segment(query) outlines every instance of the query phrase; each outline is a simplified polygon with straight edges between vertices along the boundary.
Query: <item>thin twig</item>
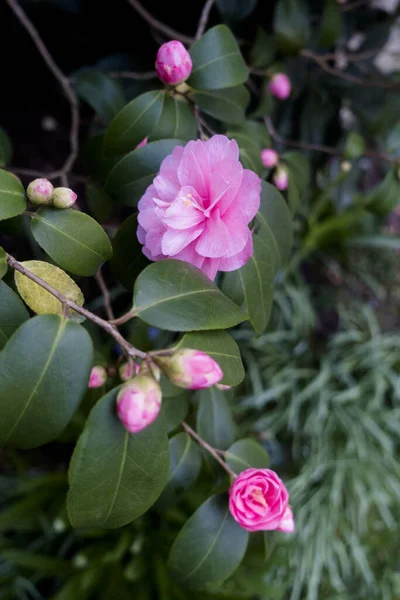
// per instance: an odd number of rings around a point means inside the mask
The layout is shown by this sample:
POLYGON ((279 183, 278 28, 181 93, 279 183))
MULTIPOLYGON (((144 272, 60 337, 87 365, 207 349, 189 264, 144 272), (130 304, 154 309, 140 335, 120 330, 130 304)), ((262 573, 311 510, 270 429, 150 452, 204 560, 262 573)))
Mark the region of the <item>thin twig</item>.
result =
POLYGON ((193 113, 195 118, 197 130, 199 134, 200 138, 205 139, 207 138, 203 129, 202 120, 200 114, 200 109, 198 105, 194 105, 193 109, 193 113))
POLYGON ((111 300, 109 291, 105 282, 100 268, 96 275, 96 280, 101 291, 104 299, 104 306, 107 317, 109 321, 113 321, 115 317, 113 311, 111 304, 111 300))
POLYGON ((41 178, 46 177, 46 175, 39 171, 14 167, 9 167, 8 170, 14 174, 29 177, 33 177, 37 178, 37 177, 41 178))
POLYGON ((114 78, 122 78, 140 80, 148 80, 153 79, 157 77, 156 71, 143 72, 123 71, 113 71, 108 73, 108 75, 114 78))
POLYGON ((179 32, 158 20, 148 11, 141 4, 138 0, 128 0, 132 7, 141 15, 143 19, 147 21, 151 27, 158 30, 166 35, 167 37, 180 40, 187 44, 192 44, 194 41, 194 39, 179 32))
POLYGON ((356 0, 352 3, 342 5, 339 9, 343 12, 346 12, 354 10, 364 5, 369 4, 370 0, 356 0))
POLYGON ((215 0, 207 0, 203 8, 199 22, 197 30, 195 35, 195 39, 198 40, 202 37, 206 28, 209 17, 210 12, 215 0))
POLYGON ((115 326, 119 326, 127 322, 132 319, 135 315, 132 309, 128 312, 115 320, 114 316, 111 320, 110 318, 110 323, 115 326))
POLYGON ((60 69, 50 54, 37 30, 18 3, 18 0, 6 0, 12 10, 22 25, 28 32, 47 66, 57 80, 60 84, 68 101, 70 106, 71 122, 69 140, 70 150, 64 164, 61 169, 50 174, 49 178, 60 177, 64 186, 68 183, 67 178, 78 155, 79 145, 78 141, 79 127, 79 103, 76 95, 68 78, 60 69))
POLYGON ((102 328, 118 342, 124 350, 128 356, 142 358, 146 358, 147 354, 131 345, 119 332, 113 325, 69 299, 48 283, 27 269, 13 257, 7 253, 7 262, 10 267, 21 273, 40 286, 59 300, 65 308, 66 305, 71 309, 81 314, 102 328))
POLYGON ((219 455, 217 451, 211 446, 195 432, 186 422, 182 421, 181 424, 185 431, 195 439, 206 451, 210 453, 213 457, 230 476, 234 479, 237 477, 236 473, 231 469, 219 455))

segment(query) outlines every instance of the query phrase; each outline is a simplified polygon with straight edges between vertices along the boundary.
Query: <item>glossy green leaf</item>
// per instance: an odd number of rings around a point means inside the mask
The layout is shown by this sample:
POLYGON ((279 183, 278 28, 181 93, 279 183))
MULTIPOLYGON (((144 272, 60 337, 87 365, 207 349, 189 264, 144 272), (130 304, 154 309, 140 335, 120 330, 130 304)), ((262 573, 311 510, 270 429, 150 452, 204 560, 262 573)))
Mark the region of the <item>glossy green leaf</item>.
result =
POLYGON ((132 151, 146 137, 150 135, 160 116, 163 109, 165 94, 159 90, 148 92, 136 98, 125 106, 115 117, 112 121, 106 133, 104 144, 104 148, 105 156, 112 156, 132 151))
POLYGON ((263 236, 253 236, 254 253, 247 262, 239 271, 246 303, 247 311, 251 322, 256 332, 260 334, 266 329, 270 318, 273 300, 274 280, 276 272, 270 238, 263 236))
POLYGON ((87 70, 76 73, 73 80, 75 89, 78 96, 87 102, 104 122, 107 123, 112 120, 117 113, 124 107, 125 100, 121 85, 118 80, 114 79, 100 71, 91 70, 87 70))
POLYGON ((226 450, 233 442, 235 438, 235 427, 232 416, 231 410, 222 391, 215 387, 200 390, 196 395, 198 399, 199 403, 197 415, 196 428, 199 435, 213 447, 222 450, 226 450))
POLYGON ((129 291, 133 291, 133 286, 137 276, 150 263, 144 255, 142 251, 142 247, 137 238, 137 214, 129 216, 123 223, 112 240, 113 250, 113 257, 111 263, 112 270, 121 282, 129 291))
POLYGON ((91 337, 81 325, 54 315, 47 315, 33 318, 22 325, 13 335, 0 355, 0 404, 2 417, 0 421, 0 444, 21 448, 33 448, 44 444, 56 438, 63 430, 71 419, 86 390, 93 358, 91 337))
POLYGON ((248 70, 242 56, 238 45, 231 31, 224 25, 219 25, 208 30, 205 35, 192 46, 190 50, 193 66, 191 75, 187 83, 192 87, 199 90, 208 89, 217 89, 230 88, 243 83, 248 79, 248 70))
POLYGON ((367 213, 360 209, 349 211, 327 218, 319 224, 314 225, 304 240, 304 247, 308 249, 314 249, 329 246, 333 244, 336 246, 344 242, 347 238, 360 232, 362 226, 362 222, 366 219, 367 213))
POLYGON ((306 157, 302 153, 294 151, 290 151, 282 154, 282 159, 289 171, 289 175, 291 175, 293 179, 301 197, 309 190, 311 175, 310 168, 310 164, 306 157))
POLYGON ((193 99, 200 107, 203 112, 223 122, 237 124, 243 122, 245 118, 245 112, 250 100, 250 95, 245 86, 241 85, 235 87, 221 90, 201 91, 195 91, 192 95, 193 99))
POLYGON ((238 525, 229 512, 227 495, 221 494, 209 498, 189 519, 179 533, 171 549, 168 562, 172 577, 192 588, 205 588, 212 583, 221 583, 231 575, 238 566, 243 558, 247 547, 249 533, 238 525))
POLYGON ((366 147, 366 145, 364 137, 356 131, 351 131, 348 135, 345 143, 344 152, 345 157, 351 160, 358 158, 364 154, 366 147))
POLYGON ((398 235, 380 234, 382 235, 376 234, 378 235, 367 235, 353 236, 345 243, 350 246, 356 246, 374 248, 389 248, 395 250, 400 250, 400 236, 398 235))
POLYGON ((116 398, 120 388, 115 388, 103 397, 92 410, 83 432, 74 451, 69 472, 70 489, 67 499, 68 514, 73 527, 94 527, 117 528, 127 524, 145 513, 157 499, 165 485, 169 470, 168 440, 165 421, 162 414, 147 428, 135 435, 127 432, 116 415, 116 398))
POLYGON ((276 52, 276 44, 273 36, 266 33, 261 27, 257 27, 256 37, 250 51, 250 64, 257 68, 267 67, 272 61, 276 52))
POLYGON ((110 259, 112 255, 112 248, 108 237, 103 229, 94 219, 79 211, 71 209, 57 210, 42 208, 32 218, 31 226, 33 235, 36 241, 51 258, 64 269, 76 275, 89 276, 94 275, 104 262, 110 259))
POLYGON ((225 459, 230 468, 237 474, 249 468, 259 468, 261 469, 268 468, 269 464, 269 457, 263 446, 256 441, 250 438, 246 438, 235 442, 226 452, 225 459))
POLYGON ((178 502, 185 493, 193 486, 197 479, 200 472, 202 460, 202 455, 199 445, 195 442, 191 436, 186 433, 178 433, 169 440, 170 468, 167 483, 159 499, 158 504, 163 509, 178 502))
POLYGON ((387 216, 399 202, 400 194, 400 185, 395 168, 391 167, 388 171, 384 179, 372 190, 364 201, 364 205, 372 212, 380 216, 387 216))
POLYGON ((320 44, 326 47, 329 47, 334 45, 340 37, 342 28, 342 23, 339 3, 335 0, 325 0, 324 8, 321 20, 319 37, 320 44))
POLYGON ((29 314, 22 301, 16 293, 2 281, 0 281, 0 350, 2 350, 8 340, 19 326, 25 321, 29 319, 29 314))
POLYGON ((284 199, 274 186, 266 182, 262 181, 261 201, 260 208, 257 218, 261 227, 260 236, 272 234, 274 242, 274 252, 278 258, 278 263, 281 267, 289 258, 292 244, 293 230, 292 217, 289 209, 284 199))
POLYGON ((274 30, 276 42, 279 50, 286 54, 297 54, 305 45, 309 36, 309 18, 307 4, 302 0, 280 0, 276 5, 274 17, 274 30))
POLYGON ((239 348, 235 340, 226 331, 208 331, 204 332, 192 332, 185 334, 178 344, 177 348, 191 348, 203 351, 208 354, 218 362, 224 374, 221 383, 230 386, 237 386, 244 378, 244 370, 239 348))
POLYGON ((21 182, 17 177, 10 173, 1 169, 0 170, 0 220, 9 219, 24 212, 27 205, 25 197, 25 192, 21 182))
POLYGON ((182 394, 182 389, 180 394, 169 397, 165 397, 163 392, 163 401, 162 406, 164 411, 167 424, 168 433, 174 430, 186 417, 189 410, 189 403, 185 394, 182 394))
POLYGON ((110 173, 106 181, 105 190, 121 203, 129 205, 136 205, 144 193, 146 189, 152 182, 159 170, 161 162, 172 152, 175 147, 185 145, 185 140, 161 140, 150 143, 145 146, 131 152, 122 158, 115 166, 110 173))
POLYGON ((149 324, 170 331, 184 331, 218 329, 224 329, 233 327, 247 318, 246 314, 236 306, 233 302, 223 295, 214 283, 200 270, 188 263, 176 260, 166 259, 152 264, 143 271, 136 280, 134 291, 134 313, 149 324))
POLYGON ((192 109, 186 100, 166 95, 165 98, 162 112, 158 121, 154 127, 149 137, 149 141, 164 139, 175 139, 187 141, 196 138, 196 125, 192 109))
POLYGON ((261 176, 265 172, 265 168, 262 163, 260 154, 262 149, 270 146, 270 139, 268 134, 264 125, 255 121, 248 120, 239 126, 231 126, 227 133, 228 137, 235 139, 239 147, 240 159, 244 167, 252 170, 261 176))
POLYGON ((5 251, 1 246, 0 249, 0 279, 2 279, 7 272, 8 268, 7 260, 7 256, 5 251))
POLYGON ((216 0, 216 5, 223 17, 228 23, 240 21, 244 19, 252 13, 257 4, 257 0, 216 0))
POLYGON ((11 160, 12 156, 12 148, 10 139, 5 130, 0 126, 0 167, 6 166, 11 160))
POLYGON ((81 154, 81 158, 84 165, 88 172, 100 182, 104 182, 115 165, 121 160, 122 156, 105 157, 104 148, 105 133, 93 136, 88 139, 83 148, 81 154))
POLYGON ((242 306, 244 302, 244 296, 241 282, 239 272, 239 270, 224 273, 222 280, 220 284, 221 291, 234 302, 239 306, 242 306))
POLYGON ((113 207, 111 198, 99 184, 91 180, 87 180, 85 187, 86 200, 90 210, 96 220, 102 223, 108 220, 112 213, 113 207))

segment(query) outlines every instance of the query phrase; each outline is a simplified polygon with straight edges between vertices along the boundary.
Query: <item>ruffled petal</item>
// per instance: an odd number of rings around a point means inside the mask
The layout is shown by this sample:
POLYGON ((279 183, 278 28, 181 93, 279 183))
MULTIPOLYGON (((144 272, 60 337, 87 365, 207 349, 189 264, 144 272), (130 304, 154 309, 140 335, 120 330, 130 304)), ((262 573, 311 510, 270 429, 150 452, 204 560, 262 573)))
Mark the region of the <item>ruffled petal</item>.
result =
POLYGON ((198 208, 199 197, 195 189, 189 186, 181 188, 181 189, 176 199, 172 202, 167 210, 163 213, 162 220, 164 224, 176 230, 182 230, 190 228, 202 222, 205 218, 202 210, 198 208))
POLYGON ((178 176, 181 186, 190 186, 194 187, 200 196, 207 199, 209 187, 210 171, 208 157, 204 147, 204 142, 199 141, 191 141, 185 146, 178 170, 178 176))
POLYGON ((203 230, 203 224, 201 226, 179 231, 169 229, 164 233, 161 244, 162 253, 167 256, 174 256, 186 247, 191 242, 199 237, 203 230))
POLYGON ((243 266, 250 258, 253 254, 253 243, 252 236, 250 230, 248 230, 248 239, 244 249, 237 254, 231 257, 227 258, 221 258, 219 261, 219 270, 227 272, 236 270, 243 266))
POLYGON ((231 140, 223 135, 215 135, 205 142, 211 170, 220 160, 227 159, 235 161, 239 161, 239 149, 235 140, 231 140))
POLYGON ((260 206, 261 186, 261 181, 257 174, 250 170, 244 168, 242 181, 235 200, 232 202, 231 207, 235 206, 242 214, 246 220, 247 225, 254 218, 258 211, 260 206))
POLYGON ((173 149, 172 154, 165 158, 161 164, 159 173, 153 183, 156 191, 156 195, 161 199, 168 202, 172 202, 178 193, 181 186, 179 182, 177 172, 184 150, 183 146, 179 146, 173 149))
POLYGON ((199 238, 196 244, 196 251, 202 256, 210 258, 218 258, 225 255, 229 248, 230 244, 230 235, 224 223, 220 217, 219 210, 215 209, 210 218, 206 220, 204 230, 202 234, 199 238))

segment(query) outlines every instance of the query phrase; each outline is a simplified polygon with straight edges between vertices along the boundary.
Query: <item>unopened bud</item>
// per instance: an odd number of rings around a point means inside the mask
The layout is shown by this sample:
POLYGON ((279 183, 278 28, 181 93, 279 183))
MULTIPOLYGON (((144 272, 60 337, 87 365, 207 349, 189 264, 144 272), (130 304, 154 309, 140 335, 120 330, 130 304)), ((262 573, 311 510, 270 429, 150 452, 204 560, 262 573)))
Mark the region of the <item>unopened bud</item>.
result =
POLYGON ((261 151, 261 158, 263 165, 267 168, 271 168, 275 167, 278 163, 279 158, 277 152, 272 149, 266 148, 261 151))
POLYGON ((158 50, 155 64, 157 73, 160 79, 165 83, 171 85, 176 85, 183 82, 190 76, 192 69, 192 61, 188 52, 180 41, 174 40, 162 45, 158 50))
POLYGON ((286 74, 282 73, 277 73, 273 75, 269 83, 268 88, 271 94, 281 100, 287 99, 290 95, 291 91, 291 83, 289 79, 286 74))
POLYGON ((141 142, 137 144, 136 149, 140 148, 147 145, 148 141, 148 137, 145 137, 141 142))
POLYGON ((55 208, 62 209, 70 208, 75 202, 77 198, 77 194, 70 189, 64 187, 54 188, 53 198, 52 199, 52 204, 55 208))
POLYGON ((27 195, 30 202, 35 205, 48 205, 51 203, 54 190, 53 186, 46 178, 40 178, 36 179, 29 184, 27 190, 27 195))
POLYGON ((274 175, 273 178, 273 182, 277 189, 281 191, 287 190, 288 186, 288 172, 286 168, 281 166, 279 166, 276 170, 274 175))
POLYGON ((352 166, 351 162, 347 161, 342 161, 340 165, 341 171, 345 173, 351 172, 352 166))
POLYGON ((233 387, 228 385, 222 384, 217 384, 216 388, 217 387, 220 391, 227 391, 231 389, 233 387))
POLYGON ((92 368, 90 375, 88 386, 90 388, 98 388, 102 386, 106 382, 107 378, 107 373, 103 366, 96 366, 92 368))
POLYGON ((121 364, 119 368, 119 374, 120 378, 124 381, 127 381, 138 375, 140 367, 138 364, 134 363, 124 362, 126 363, 121 364))
POLYGON ((125 428, 131 433, 136 433, 148 427, 157 417, 160 411, 162 395, 160 386, 152 377, 144 375, 140 375, 123 385, 117 397, 117 410, 118 416, 125 428))
POLYGON ((218 383, 223 378, 223 372, 217 362, 210 356, 202 351, 190 349, 182 349, 170 357, 165 357, 155 358, 163 371, 173 384, 179 387, 193 390, 207 388, 218 383))

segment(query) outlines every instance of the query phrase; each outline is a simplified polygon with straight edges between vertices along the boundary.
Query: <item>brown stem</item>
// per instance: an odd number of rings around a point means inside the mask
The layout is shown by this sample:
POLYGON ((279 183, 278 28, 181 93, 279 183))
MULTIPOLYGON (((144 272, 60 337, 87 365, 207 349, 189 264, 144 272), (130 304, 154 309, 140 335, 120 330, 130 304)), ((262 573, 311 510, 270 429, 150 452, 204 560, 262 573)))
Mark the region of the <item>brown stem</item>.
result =
POLYGON ((207 0, 205 4, 204 5, 200 18, 197 30, 195 36, 195 40, 199 40, 202 36, 203 35, 206 28, 209 17, 210 12, 215 0, 207 0))
POLYGON ((109 291, 103 277, 101 270, 96 273, 96 280, 101 291, 104 299, 104 305, 108 320, 111 322, 115 319, 111 304, 111 300, 109 291))
POLYGON ((132 319, 135 315, 133 309, 130 310, 130 311, 118 318, 117 319, 113 318, 109 320, 111 324, 115 326, 119 326, 127 322, 132 319))
POLYGON ((179 32, 158 20, 148 11, 141 4, 138 0, 128 0, 132 7, 141 15, 143 19, 147 21, 151 27, 165 34, 167 37, 180 40, 187 44, 192 44, 194 41, 194 39, 179 32))
POLYGON ((235 479, 237 476, 235 472, 231 469, 219 455, 217 451, 198 435, 186 422, 182 421, 181 424, 185 431, 195 439, 206 451, 210 453, 213 457, 220 465, 230 476, 231 478, 235 479))
POLYGON ((118 342, 124 350, 128 356, 135 357, 146 358, 146 353, 145 353, 131 345, 118 331, 114 326, 66 297, 48 283, 28 270, 12 256, 7 253, 7 261, 9 266, 22 274, 39 285, 59 300, 65 308, 66 306, 81 314, 102 328, 118 342))

